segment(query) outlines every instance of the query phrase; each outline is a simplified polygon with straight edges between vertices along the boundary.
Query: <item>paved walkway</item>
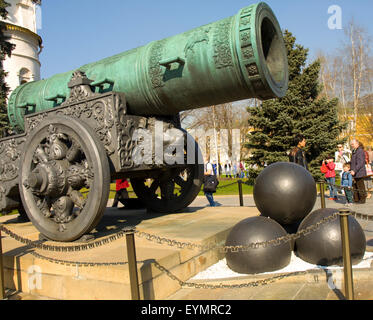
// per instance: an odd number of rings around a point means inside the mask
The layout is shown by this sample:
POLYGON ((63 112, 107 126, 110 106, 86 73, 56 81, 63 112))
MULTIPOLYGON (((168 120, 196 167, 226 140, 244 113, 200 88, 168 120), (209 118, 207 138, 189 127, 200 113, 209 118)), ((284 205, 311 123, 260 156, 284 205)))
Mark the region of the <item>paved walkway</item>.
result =
MULTIPOLYGON (((304 276, 294 276, 287 278, 265 285, 245 288, 209 289, 183 288, 167 299, 170 300, 345 300, 342 276, 336 277, 336 274, 319 271, 320 272, 311 273, 304 276)), ((354 270, 354 300, 373 300, 373 289, 372 291, 373 279, 372 272, 367 270, 354 270)), ((257 280, 255 276, 251 276, 244 279, 234 281, 228 280, 217 282, 209 282, 205 280, 200 283, 217 284, 221 283, 227 285, 247 283, 257 280)))

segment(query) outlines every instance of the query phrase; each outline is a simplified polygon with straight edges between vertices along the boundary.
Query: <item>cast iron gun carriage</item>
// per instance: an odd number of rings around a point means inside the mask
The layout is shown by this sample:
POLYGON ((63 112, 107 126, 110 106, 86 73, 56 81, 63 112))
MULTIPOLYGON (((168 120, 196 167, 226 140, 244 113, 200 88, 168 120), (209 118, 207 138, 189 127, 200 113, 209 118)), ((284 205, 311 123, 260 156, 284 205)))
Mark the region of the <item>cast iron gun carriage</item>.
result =
POLYGON ((47 238, 58 241, 72 241, 91 231, 101 219, 109 197, 110 180, 120 178, 129 178, 136 194, 150 210, 157 212, 173 212, 187 207, 195 198, 200 190, 203 176, 203 164, 198 159, 198 145, 181 127, 179 115, 181 111, 250 98, 268 99, 285 96, 288 83, 287 55, 278 21, 269 7, 264 2, 241 9, 235 16, 197 28, 188 32, 146 45, 47 79, 23 84, 11 94, 8 104, 8 115, 11 124, 17 134, 0 140, 0 211, 15 209, 24 210, 37 229, 47 238), (152 149, 148 161, 135 161, 136 156, 144 156, 144 150, 139 149, 142 140, 133 138, 140 129, 150 132, 155 142, 161 136, 165 155, 177 142, 172 135, 164 135, 168 129, 181 133, 182 141, 194 141, 183 149, 184 161, 169 164, 152 149))

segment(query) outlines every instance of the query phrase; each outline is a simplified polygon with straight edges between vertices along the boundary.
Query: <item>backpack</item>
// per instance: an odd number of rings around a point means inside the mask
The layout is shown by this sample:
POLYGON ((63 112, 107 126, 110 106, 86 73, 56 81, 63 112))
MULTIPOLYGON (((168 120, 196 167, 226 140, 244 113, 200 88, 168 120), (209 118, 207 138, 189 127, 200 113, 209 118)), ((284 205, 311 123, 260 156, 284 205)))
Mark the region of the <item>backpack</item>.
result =
POLYGON ((320 168, 320 171, 325 174, 328 172, 328 169, 326 165, 325 164, 324 162, 320 168))
POLYGON ((217 185, 218 187, 219 182, 216 176, 214 175, 205 175, 204 178, 204 184, 203 191, 206 192, 211 193, 215 193, 216 191, 217 185))

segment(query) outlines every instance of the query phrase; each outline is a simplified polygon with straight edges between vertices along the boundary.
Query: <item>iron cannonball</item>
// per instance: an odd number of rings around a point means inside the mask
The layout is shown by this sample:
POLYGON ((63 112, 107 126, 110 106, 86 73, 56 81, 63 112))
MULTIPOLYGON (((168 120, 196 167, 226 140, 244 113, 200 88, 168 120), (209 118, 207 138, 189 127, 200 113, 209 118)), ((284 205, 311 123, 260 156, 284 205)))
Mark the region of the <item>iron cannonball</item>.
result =
MULTIPOLYGON (((290 262, 292 249, 289 241, 276 246, 272 245, 265 247, 261 246, 258 248, 250 248, 236 252, 228 250, 226 254, 226 259, 228 267, 235 272, 245 274, 252 274, 275 271, 286 267, 290 262)), ((241 221, 233 227, 226 240, 226 246, 248 245, 252 243, 256 243, 275 239, 286 235, 287 234, 283 227, 275 221, 267 217, 259 216, 245 219, 241 221)))
POLYGON ((266 167, 257 177, 254 187, 253 195, 256 206, 263 216, 269 217, 275 220, 279 223, 283 225, 293 224, 301 221, 313 208, 315 204, 317 195, 316 188, 316 184, 310 173, 304 168, 298 164, 283 162, 278 162, 266 167))
MULTIPOLYGON (((309 263, 318 265, 327 266, 336 265, 343 266, 342 245, 340 222, 339 216, 338 218, 330 222, 321 225, 317 230, 303 236, 302 236, 296 240, 296 254, 303 260, 309 263)), ((366 240, 364 232, 357 220, 353 216, 348 216, 349 225, 350 247, 352 263, 357 264, 362 261, 366 248, 366 240)), ((322 220, 322 219, 332 215, 339 211, 336 209, 326 208, 311 212, 302 222, 299 227, 299 230, 304 229, 322 220)))

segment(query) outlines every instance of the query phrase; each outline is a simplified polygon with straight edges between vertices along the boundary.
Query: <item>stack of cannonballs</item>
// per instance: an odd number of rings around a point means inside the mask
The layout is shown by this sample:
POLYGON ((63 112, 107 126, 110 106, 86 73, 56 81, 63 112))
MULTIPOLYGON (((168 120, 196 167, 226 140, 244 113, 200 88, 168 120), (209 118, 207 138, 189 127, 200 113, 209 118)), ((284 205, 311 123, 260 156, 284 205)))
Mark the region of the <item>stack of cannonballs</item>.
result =
MULTIPOLYGON (((244 250, 228 250, 226 257, 228 267, 237 273, 252 274, 275 271, 284 268, 290 263, 292 251, 303 260, 312 264, 326 266, 343 264, 341 235, 339 218, 323 224, 318 229, 300 237, 294 242, 288 241, 277 245, 257 246, 250 247, 249 244, 269 241, 306 228, 339 211, 335 209, 321 209, 311 212, 315 204, 317 196, 316 184, 310 173, 301 166, 293 163, 278 162, 269 166, 262 171, 256 180, 254 188, 254 201, 262 216, 253 217, 243 220, 234 226, 226 239, 226 246, 246 246, 244 250)), ((359 263, 363 258, 366 247, 366 241, 364 233, 356 219, 350 216, 349 222, 350 247, 353 265, 359 263)))

